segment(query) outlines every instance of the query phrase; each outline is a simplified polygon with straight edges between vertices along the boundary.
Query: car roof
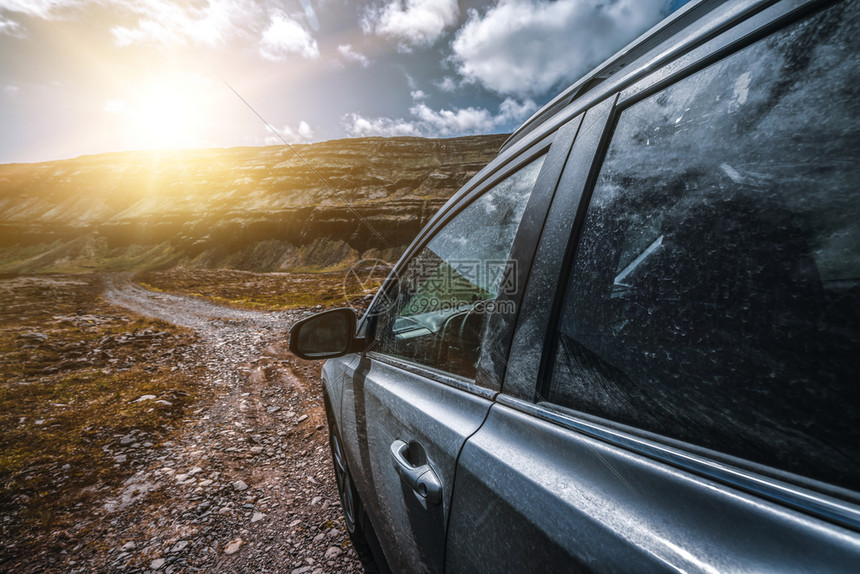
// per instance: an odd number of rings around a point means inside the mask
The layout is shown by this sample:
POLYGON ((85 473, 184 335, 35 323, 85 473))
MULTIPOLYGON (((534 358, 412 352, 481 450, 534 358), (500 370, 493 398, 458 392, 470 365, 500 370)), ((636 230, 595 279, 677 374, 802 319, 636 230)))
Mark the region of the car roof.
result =
MULTIPOLYGON (((776 0, 692 0, 666 18, 564 90, 522 124, 504 143, 500 150, 500 154, 542 126, 551 118, 578 100, 589 100, 599 86, 623 70, 627 72, 640 68, 644 71, 652 69, 653 58, 646 56, 656 48, 674 38, 673 44, 685 44, 685 34, 679 38, 679 34, 717 8, 726 4, 732 3, 739 9, 731 11, 733 16, 746 15, 750 12, 774 3, 776 0)), ((686 48, 691 49, 701 42, 694 42, 686 48)), ((735 20, 724 14, 723 18, 735 20)))

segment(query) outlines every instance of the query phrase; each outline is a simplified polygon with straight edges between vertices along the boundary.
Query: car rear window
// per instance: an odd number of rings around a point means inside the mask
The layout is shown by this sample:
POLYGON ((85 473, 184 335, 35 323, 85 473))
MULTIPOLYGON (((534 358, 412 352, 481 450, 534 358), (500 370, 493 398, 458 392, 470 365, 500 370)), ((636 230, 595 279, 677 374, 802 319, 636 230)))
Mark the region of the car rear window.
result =
POLYGON ((558 342, 551 377, 540 398, 554 404, 859 492, 860 446, 856 424, 860 417, 860 154, 860 3, 845 2, 777 33, 629 107, 620 114, 594 188, 566 292, 556 338, 558 342))

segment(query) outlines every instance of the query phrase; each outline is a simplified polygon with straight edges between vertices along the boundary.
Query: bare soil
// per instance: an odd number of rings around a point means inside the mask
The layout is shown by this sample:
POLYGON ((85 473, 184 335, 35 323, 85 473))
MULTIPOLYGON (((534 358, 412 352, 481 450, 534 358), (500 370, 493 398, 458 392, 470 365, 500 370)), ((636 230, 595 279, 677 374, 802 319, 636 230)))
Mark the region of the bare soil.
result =
MULTIPOLYGON (((312 573, 361 571, 343 524, 331 465, 318 365, 299 361, 286 352, 287 331, 293 322, 311 311, 304 309, 264 312, 220 306, 199 298, 148 290, 132 282, 129 275, 110 275, 99 278, 104 288, 100 304, 115 314, 173 324, 179 346, 144 359, 154 378, 191 374, 190 391, 179 389, 122 397, 121 404, 181 413, 157 429, 129 423, 107 436, 91 440, 112 463, 114 473, 74 484, 88 496, 57 501, 60 506, 79 499, 55 528, 16 530, 8 525, 20 520, 31 498, 23 494, 3 507, 4 547, 0 553, 0 570, 14 572, 275 572, 312 573), (177 396, 187 400, 177 412, 177 396)), ((17 335, 38 339, 29 329, 17 326, 17 335)), ((46 476, 56 477, 58 460, 54 460, 46 476)), ((11 493, 15 486, 5 475, 3 488, 11 493)), ((25 375, 14 375, 14 382, 26 381, 25 375)), ((29 375, 32 383, 44 375, 29 375)))

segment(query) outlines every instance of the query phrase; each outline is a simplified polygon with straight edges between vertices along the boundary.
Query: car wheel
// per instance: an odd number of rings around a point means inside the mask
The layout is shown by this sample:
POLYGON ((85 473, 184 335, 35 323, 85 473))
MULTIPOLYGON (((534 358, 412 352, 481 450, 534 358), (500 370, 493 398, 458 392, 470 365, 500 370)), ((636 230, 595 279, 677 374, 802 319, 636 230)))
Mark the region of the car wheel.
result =
POLYGON ((372 574, 388 572, 387 567, 380 568, 375 558, 372 543, 378 548, 378 543, 370 523, 355 489, 344 454, 341 438, 335 424, 329 419, 329 439, 335 475, 343 516, 350 539, 358 557, 367 573, 372 574))

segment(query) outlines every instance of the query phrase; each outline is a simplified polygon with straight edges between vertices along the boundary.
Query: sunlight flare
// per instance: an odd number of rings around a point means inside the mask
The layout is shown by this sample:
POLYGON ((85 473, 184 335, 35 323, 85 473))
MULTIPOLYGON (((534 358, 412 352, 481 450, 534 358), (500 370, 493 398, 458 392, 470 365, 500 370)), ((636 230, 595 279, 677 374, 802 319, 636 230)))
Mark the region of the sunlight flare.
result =
POLYGON ((207 100, 201 87, 190 82, 173 79, 151 82, 133 101, 128 110, 137 146, 142 149, 169 149, 205 146, 203 131, 207 100))

